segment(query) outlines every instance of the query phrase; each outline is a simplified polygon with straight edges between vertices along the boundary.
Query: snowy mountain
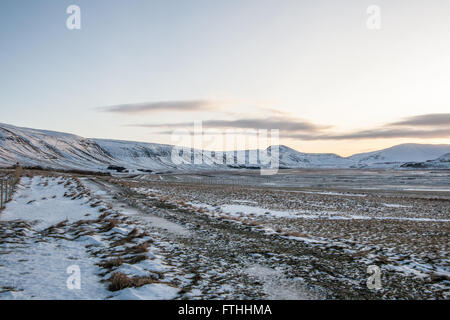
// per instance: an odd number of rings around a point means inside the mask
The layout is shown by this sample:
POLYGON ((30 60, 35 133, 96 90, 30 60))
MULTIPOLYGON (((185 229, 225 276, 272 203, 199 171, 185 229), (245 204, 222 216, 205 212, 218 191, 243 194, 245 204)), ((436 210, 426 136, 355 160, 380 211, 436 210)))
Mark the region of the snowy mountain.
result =
POLYGON ((401 144, 383 150, 366 153, 357 154, 349 157, 347 159, 353 162, 353 167, 369 167, 374 168, 393 167, 400 166, 407 162, 422 162, 435 159, 445 154, 450 152, 450 145, 440 145, 418 144, 401 144))
POLYGON ((450 162, 450 153, 448 153, 434 160, 431 161, 441 162, 439 163, 445 163, 450 162))
MULTIPOLYGON (((258 168, 265 165, 261 160, 263 155, 269 155, 278 149, 279 155, 279 168, 387 168, 400 167, 406 163, 425 163, 431 168, 445 168, 448 164, 448 155, 450 151, 450 145, 433 145, 405 144, 378 151, 358 154, 346 158, 333 154, 323 154, 303 153, 282 145, 269 147, 265 150, 253 150, 233 151, 221 153, 206 151, 195 150, 181 161, 174 161, 174 154, 181 155, 176 147, 169 145, 116 140, 94 139, 84 138, 76 135, 51 131, 23 128, 5 124, 0 124, 0 167, 8 167, 18 162, 24 166, 36 166, 55 169, 69 169, 99 171, 113 170, 117 171, 144 172, 182 170, 221 170, 233 168, 258 168), (201 160, 194 163, 194 159, 201 160)), ((412 168, 415 166, 402 166, 412 168)))
POLYGON ((407 168, 427 168, 446 169, 450 169, 450 153, 447 153, 436 159, 423 162, 409 162, 402 165, 402 167, 407 168))
POLYGON ((339 167, 348 167, 349 163, 348 159, 341 157, 335 154, 327 153, 320 154, 318 153, 303 153, 282 145, 279 148, 279 158, 280 168, 313 168, 326 167, 330 168, 339 167))
MULTIPOLYGON (((0 166, 10 166, 18 162, 24 166, 39 166, 45 168, 86 170, 95 171, 106 171, 108 167, 123 168, 135 170, 155 170, 188 169, 193 165, 175 165, 171 160, 171 154, 173 146, 168 145, 111 140, 95 139, 89 139, 71 134, 50 131, 16 127, 11 125, 0 124, 0 166)), ((199 170, 206 167, 200 165, 199 170)))
MULTIPOLYGON (((183 163, 174 163, 172 155, 174 151, 174 146, 161 144, 137 142, 116 140, 94 139, 90 139, 115 161, 113 164, 118 164, 126 168, 144 171, 165 170, 171 170, 210 169, 215 167, 219 168, 221 166, 215 165, 208 153, 204 153, 199 150, 193 150, 192 154, 188 155, 183 163), (208 164, 203 163, 194 165, 194 157, 205 160, 208 164)), ((224 164, 222 167, 227 168, 224 164)))
POLYGON ((31 166, 39 166, 51 168, 68 169, 80 169, 89 168, 94 169, 103 167, 109 163, 114 162, 114 159, 95 143, 91 140, 70 134, 50 131, 22 128, 4 124, 0 124, 0 166, 9 166, 18 162, 24 165, 31 166))

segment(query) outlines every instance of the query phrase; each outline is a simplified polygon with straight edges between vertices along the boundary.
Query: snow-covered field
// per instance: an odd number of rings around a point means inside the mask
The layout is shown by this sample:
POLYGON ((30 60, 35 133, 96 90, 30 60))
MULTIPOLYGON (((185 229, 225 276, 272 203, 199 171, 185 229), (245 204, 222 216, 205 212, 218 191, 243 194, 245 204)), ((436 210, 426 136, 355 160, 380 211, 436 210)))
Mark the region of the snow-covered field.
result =
POLYGON ((112 243, 125 238, 138 228, 121 216, 127 212, 122 213, 107 206, 94 197, 75 180, 58 177, 46 177, 36 176, 32 178, 24 177, 18 186, 14 198, 0 215, 1 236, 0 241, 0 299, 171 299, 177 296, 179 290, 175 285, 163 280, 160 272, 167 267, 146 246, 141 246, 139 261, 133 262, 137 252, 126 250, 142 244, 150 243, 151 238, 145 235, 139 239, 131 238, 112 248, 112 243), (139 277, 139 281, 146 284, 141 286, 124 288, 120 290, 108 290, 108 279, 118 271, 129 277, 139 277), (112 273, 106 265, 111 257, 122 251, 121 264, 112 273), (78 270, 80 282, 79 288, 67 285, 78 270), (117 220, 106 220, 112 216, 117 220))
MULTIPOLYGON (((245 185, 224 183, 222 173, 205 175, 155 175, 150 179, 142 176, 128 177, 87 176, 27 171, 16 188, 13 199, 0 214, 0 299, 355 299, 448 299, 450 290, 450 261, 448 249, 450 222, 450 192, 430 190, 447 179, 444 173, 436 174, 425 192, 383 188, 383 179, 392 179, 390 174, 368 172, 360 181, 367 181, 369 175, 377 181, 375 189, 359 187, 359 182, 354 182, 351 188, 339 187, 349 179, 349 173, 309 172, 311 178, 321 181, 325 176, 337 183, 328 188, 309 182, 309 187, 292 187, 293 183, 305 177, 298 173, 282 174, 262 180, 254 174, 233 176, 233 182, 241 177, 245 185), (368 265, 378 265, 382 272, 382 290, 371 290, 366 287, 368 265), (74 288, 74 281, 79 270, 80 288, 74 288), (289 188, 278 182, 287 177, 289 188)), ((414 174, 417 184, 406 175, 405 180, 419 190, 424 174, 414 174)), ((404 175, 399 173, 399 182, 404 175)))
POLYGON ((66 190, 61 179, 49 180, 37 177, 33 179, 23 178, 19 186, 13 201, 8 204, 6 209, 1 215, 1 221, 13 222, 17 220, 23 221, 23 226, 10 230, 6 227, 11 224, 2 225, 2 233, 3 239, 0 243, 1 252, 0 285, 2 289, 1 298, 26 299, 32 298, 53 299, 98 299, 105 298, 107 293, 103 285, 99 283, 96 274, 95 260, 91 258, 84 247, 90 243, 89 239, 74 241, 52 238, 40 241, 40 232, 51 226, 67 220, 72 223, 82 219, 87 214, 94 218, 98 218, 99 211, 86 205, 82 199, 73 200, 63 197, 66 190), (83 277, 83 284, 80 290, 68 290, 66 283, 68 276, 67 267, 77 264, 82 271, 83 277), (20 244, 10 241, 6 242, 5 235, 19 232, 20 244), (15 288, 9 291, 4 288, 15 288))

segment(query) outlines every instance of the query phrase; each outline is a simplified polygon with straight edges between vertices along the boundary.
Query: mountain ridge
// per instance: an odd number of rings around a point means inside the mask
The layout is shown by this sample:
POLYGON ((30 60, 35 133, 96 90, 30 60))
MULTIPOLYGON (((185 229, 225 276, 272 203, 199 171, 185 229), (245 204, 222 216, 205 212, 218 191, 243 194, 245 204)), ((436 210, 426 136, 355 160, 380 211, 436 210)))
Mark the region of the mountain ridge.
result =
POLYGON ((308 153, 300 152, 285 145, 271 146, 264 150, 243 150, 222 152, 235 163, 221 162, 222 158, 214 158, 217 152, 194 150, 195 157, 205 160, 198 164, 189 163, 190 158, 184 163, 174 164, 172 154, 175 146, 163 144, 106 139, 86 138, 70 133, 19 127, 7 124, 0 123, 0 166, 5 167, 13 165, 18 162, 25 166, 38 166, 53 169, 75 169, 97 171, 108 171, 108 167, 118 167, 130 170, 147 171, 188 170, 208 170, 236 168, 256 168, 261 166, 260 154, 271 153, 272 149, 279 148, 279 168, 399 168, 408 163, 419 163, 432 161, 450 152, 450 145, 417 144, 411 143, 397 145, 385 149, 343 157, 333 153, 308 153), (255 152, 259 155, 257 159, 253 157, 255 152), (244 163, 239 163, 239 159, 245 159, 244 163), (251 161, 256 159, 256 164, 251 161))

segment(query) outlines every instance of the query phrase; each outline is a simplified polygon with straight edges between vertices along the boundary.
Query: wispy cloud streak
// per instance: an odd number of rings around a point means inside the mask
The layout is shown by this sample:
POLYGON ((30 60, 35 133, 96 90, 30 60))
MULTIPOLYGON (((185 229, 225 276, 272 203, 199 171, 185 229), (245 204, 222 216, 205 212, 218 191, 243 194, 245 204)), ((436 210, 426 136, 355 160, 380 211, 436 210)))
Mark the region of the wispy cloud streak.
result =
POLYGON ((381 129, 367 130, 344 134, 323 134, 319 135, 297 134, 282 134, 281 136, 288 138, 306 140, 351 140, 374 139, 410 138, 424 139, 441 138, 450 138, 450 128, 448 129, 425 130, 411 129, 381 129))
POLYGON ((430 127, 434 127, 441 126, 450 127, 450 113, 440 113, 438 114, 426 114, 407 118, 404 120, 396 122, 389 124, 389 126, 415 126, 430 127))
POLYGON ((181 100, 179 101, 168 101, 150 102, 126 104, 117 105, 99 108, 100 111, 107 112, 126 114, 137 114, 146 113, 161 112, 172 111, 195 112, 214 110, 218 108, 219 103, 217 102, 206 100, 181 100))
MULTIPOLYGON (((205 128, 229 128, 252 129, 261 129, 282 128, 282 130, 292 132, 304 131, 313 132, 317 132, 329 127, 319 125, 306 121, 294 120, 290 120, 286 118, 276 117, 270 117, 272 118, 258 119, 249 118, 233 120, 210 120, 202 121, 202 126, 205 128)), ((185 122, 181 123, 159 124, 145 124, 131 125, 134 126, 152 128, 187 128, 192 127, 193 123, 191 122, 185 122)))

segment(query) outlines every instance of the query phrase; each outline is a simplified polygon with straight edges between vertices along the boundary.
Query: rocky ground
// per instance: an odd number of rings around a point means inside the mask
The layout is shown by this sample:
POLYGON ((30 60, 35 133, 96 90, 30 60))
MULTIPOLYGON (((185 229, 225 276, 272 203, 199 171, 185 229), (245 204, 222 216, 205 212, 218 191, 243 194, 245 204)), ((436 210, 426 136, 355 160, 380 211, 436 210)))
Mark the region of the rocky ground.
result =
MULTIPOLYGON (((87 206, 97 212, 90 217, 66 218, 46 224, 44 229, 38 228, 26 217, 1 219, 2 237, 0 241, 0 272, 4 274, 21 257, 3 258, 14 252, 14 246, 29 246, 40 239, 46 241, 64 235, 63 241, 79 241, 94 264, 89 281, 95 282, 95 275, 100 286, 97 290, 100 299, 116 298, 235 299, 448 299, 450 291, 450 262, 448 251, 450 224, 450 195, 445 192, 399 192, 395 190, 350 190, 346 188, 323 188, 270 186, 253 183, 244 185, 228 184, 209 178, 205 185, 200 179, 185 181, 172 177, 154 176, 150 179, 135 177, 65 176, 55 175, 38 183, 60 183, 67 188, 64 198, 83 201, 80 205, 87 206), (381 271, 381 290, 369 289, 367 267, 377 265, 381 271)), ((5 286, 3 293, 18 290, 5 286)), ((80 253, 79 259, 88 259, 80 253)))
MULTIPOLYGON (((274 275, 265 277, 288 285, 287 292, 299 292, 302 296, 329 298, 449 298, 449 262, 448 249, 450 225, 450 202, 447 194, 439 193, 435 194, 386 192, 351 192, 347 190, 266 188, 233 185, 175 182, 110 179, 106 183, 119 186, 122 190, 121 197, 140 210, 162 217, 189 230, 191 236, 168 241, 175 244, 176 252, 193 252, 182 265, 197 267, 203 264, 197 259, 190 263, 191 256, 205 257, 206 270, 214 269, 214 264, 224 283, 247 282, 249 275, 248 270, 257 270, 261 267, 274 275), (383 287, 378 291, 369 290, 366 285, 368 264, 381 267, 383 287), (297 291, 288 286, 301 287, 297 291)), ((262 290, 253 284, 257 293, 247 293, 247 297, 267 297, 277 293, 266 288, 262 280, 262 290)), ((217 284, 210 293, 214 297, 218 292, 217 284)), ((258 278, 258 272, 250 273, 250 278, 258 278)), ((211 283, 207 275, 207 279, 199 288, 211 283)))

